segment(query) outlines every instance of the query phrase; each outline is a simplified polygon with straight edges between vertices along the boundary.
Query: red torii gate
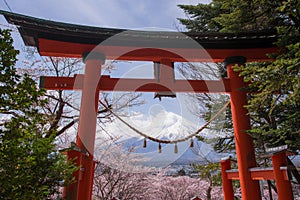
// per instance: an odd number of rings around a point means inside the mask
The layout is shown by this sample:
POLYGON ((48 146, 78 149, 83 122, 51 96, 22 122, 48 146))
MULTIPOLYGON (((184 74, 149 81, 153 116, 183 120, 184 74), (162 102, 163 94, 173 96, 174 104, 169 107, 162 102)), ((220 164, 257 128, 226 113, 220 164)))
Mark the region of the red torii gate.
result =
POLYGON ((243 64, 247 61, 267 61, 271 60, 265 54, 276 53, 280 50, 273 44, 277 38, 275 32, 244 33, 236 34, 214 33, 186 33, 182 36, 174 32, 148 31, 130 31, 111 43, 104 43, 107 39, 127 30, 90 27, 56 22, 0 11, 5 17, 9 23, 17 25, 25 45, 37 47, 41 56, 72 57, 82 57, 85 63, 85 74, 74 77, 43 77, 41 81, 43 88, 57 90, 69 90, 78 89, 82 90, 82 95, 78 134, 76 143, 82 151, 68 151, 69 158, 75 158, 76 165, 81 167, 74 175, 77 181, 66 188, 64 194, 67 199, 76 200, 91 199, 93 182, 94 168, 93 156, 99 93, 100 90, 107 91, 127 91, 160 92, 170 91, 175 92, 202 92, 229 93, 230 96, 238 165, 238 172, 230 172, 230 164, 226 161, 222 161, 222 171, 224 199, 233 199, 231 179, 239 179, 242 191, 242 198, 246 200, 261 199, 260 190, 258 180, 267 179, 271 176, 275 177, 280 200, 292 199, 292 193, 289 181, 283 177, 287 170, 279 168, 285 165, 283 155, 275 157, 276 169, 258 173, 253 170, 256 166, 255 154, 252 138, 244 131, 250 129, 250 120, 244 107, 247 103, 246 92, 239 89, 246 85, 237 72, 233 71, 232 66, 236 64, 243 64), (119 79, 101 75, 101 66, 105 61, 105 59, 159 62, 164 67, 160 68, 160 77, 155 79, 119 79), (192 80, 173 80, 173 62, 215 62, 223 62, 227 68, 228 78, 216 81, 192 80), (192 46, 186 42, 191 38, 202 47, 192 46))

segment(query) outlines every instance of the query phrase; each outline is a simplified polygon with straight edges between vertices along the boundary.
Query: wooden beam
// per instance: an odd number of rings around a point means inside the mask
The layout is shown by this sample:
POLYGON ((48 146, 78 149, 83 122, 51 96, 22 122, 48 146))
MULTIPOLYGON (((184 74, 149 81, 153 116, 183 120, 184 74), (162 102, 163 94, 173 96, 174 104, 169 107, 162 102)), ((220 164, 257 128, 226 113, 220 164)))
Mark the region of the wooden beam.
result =
POLYGON ((226 171, 227 175, 227 178, 233 180, 239 180, 239 174, 237 169, 230 169, 232 170, 228 170, 226 171))
POLYGON ((273 171, 273 168, 252 168, 248 170, 251 172, 251 176, 253 180, 273 180, 275 179, 273 171))
MULTIPOLYGON (((274 172, 272 167, 268 168, 262 168, 257 167, 253 168, 250 168, 249 171, 250 171, 252 180, 275 180, 274 172)), ((239 176, 238 171, 237 169, 226 170, 227 177, 228 179, 235 180, 239 180, 239 176)), ((289 180, 288 178, 287 171, 287 167, 280 167, 280 170, 284 178, 284 180, 289 180)))
POLYGON ((247 61, 272 61, 266 54, 279 53, 279 47, 258 48, 240 49, 203 49, 199 44, 199 48, 153 48, 145 46, 146 47, 124 46, 117 46, 98 44, 100 45, 66 42, 39 38, 39 53, 43 56, 68 57, 74 57, 81 58, 83 52, 99 51, 103 53, 108 60, 122 60, 145 61, 151 61, 158 62, 163 59, 168 59, 172 62, 223 62, 225 58, 237 55, 247 57, 247 61))
MULTIPOLYGON (((212 80, 175 80, 174 82, 166 81, 168 82, 161 81, 159 82, 155 79, 141 79, 119 78, 111 78, 108 76, 102 76, 98 85, 98 90, 107 91, 125 91, 148 92, 164 92, 168 91, 177 92, 183 92, 190 93, 188 92, 203 93, 226 93, 230 92, 230 79, 212 80)), ((44 88, 48 90, 81 90, 83 86, 83 79, 84 75, 76 75, 73 77, 58 77, 44 76, 40 78, 40 88, 44 88)))

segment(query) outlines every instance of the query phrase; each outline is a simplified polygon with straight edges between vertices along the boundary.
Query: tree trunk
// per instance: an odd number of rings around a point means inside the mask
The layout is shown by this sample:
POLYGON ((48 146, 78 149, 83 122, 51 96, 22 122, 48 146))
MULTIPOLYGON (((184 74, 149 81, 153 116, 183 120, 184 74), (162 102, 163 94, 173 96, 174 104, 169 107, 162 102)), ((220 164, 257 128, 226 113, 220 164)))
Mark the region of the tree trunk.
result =
POLYGON ((206 192, 207 200, 211 200, 211 194, 212 186, 209 186, 206 192))

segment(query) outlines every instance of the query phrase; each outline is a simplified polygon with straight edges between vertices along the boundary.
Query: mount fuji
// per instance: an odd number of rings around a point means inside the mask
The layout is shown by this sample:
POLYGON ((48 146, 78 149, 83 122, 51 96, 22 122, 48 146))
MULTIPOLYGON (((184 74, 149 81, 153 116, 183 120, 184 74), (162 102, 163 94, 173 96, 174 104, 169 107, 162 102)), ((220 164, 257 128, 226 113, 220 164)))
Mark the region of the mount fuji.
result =
MULTIPOLYGON (((107 124, 102 128, 106 131, 98 130, 96 140, 96 148, 95 155, 98 155, 98 159, 108 162, 124 162, 124 157, 126 161, 133 160, 135 164, 148 167, 160 168, 164 168, 171 165, 188 165, 192 163, 219 162, 222 157, 228 156, 228 154, 221 153, 223 154, 216 153, 210 145, 193 138, 194 146, 192 149, 190 146, 190 140, 178 143, 177 142, 178 153, 174 153, 175 144, 161 144, 161 153, 158 153, 158 143, 147 139, 147 144, 146 148, 143 148, 144 137, 141 136, 122 122, 116 119, 113 123, 107 124)), ((161 110, 147 117, 143 114, 138 114, 131 117, 123 118, 126 122, 146 135, 163 140, 174 140, 182 138, 195 132, 200 127, 193 123, 172 112, 168 112, 161 110)), ((199 134, 205 137, 209 137, 209 134, 205 129, 199 134)))

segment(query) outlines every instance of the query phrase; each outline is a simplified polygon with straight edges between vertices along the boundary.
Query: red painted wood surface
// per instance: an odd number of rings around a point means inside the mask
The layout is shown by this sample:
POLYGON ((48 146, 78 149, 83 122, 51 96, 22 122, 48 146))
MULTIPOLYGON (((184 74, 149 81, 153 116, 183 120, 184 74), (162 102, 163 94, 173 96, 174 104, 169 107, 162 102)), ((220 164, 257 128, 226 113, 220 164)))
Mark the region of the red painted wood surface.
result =
MULTIPOLYGON (((226 93, 230 92, 230 80, 225 78, 220 80, 182 80, 168 81, 162 80, 159 82, 155 79, 141 79, 119 78, 111 78, 108 76, 101 76, 98 86, 97 90, 106 91, 125 91, 148 92, 162 92, 166 91, 179 92, 212 93, 226 93)), ((40 87, 49 90, 81 90, 83 86, 83 81, 84 75, 77 75, 73 77, 55 77, 47 76, 41 77, 40 83, 40 87)))
POLYGON ((43 56, 72 57, 82 58, 82 52, 88 52, 95 51, 99 52, 104 53, 107 59, 112 60, 121 60, 144 61, 154 61, 158 62, 164 59, 168 59, 174 62, 223 62, 225 58, 237 55, 247 57, 247 61, 271 61, 267 54, 275 53, 279 53, 279 48, 275 47, 265 48, 241 49, 188 49, 170 48, 160 49, 150 48, 144 47, 146 48, 131 46, 132 47, 124 46, 105 46, 101 45, 85 44, 66 42, 51 40, 40 38, 39 41, 39 53, 43 56))

